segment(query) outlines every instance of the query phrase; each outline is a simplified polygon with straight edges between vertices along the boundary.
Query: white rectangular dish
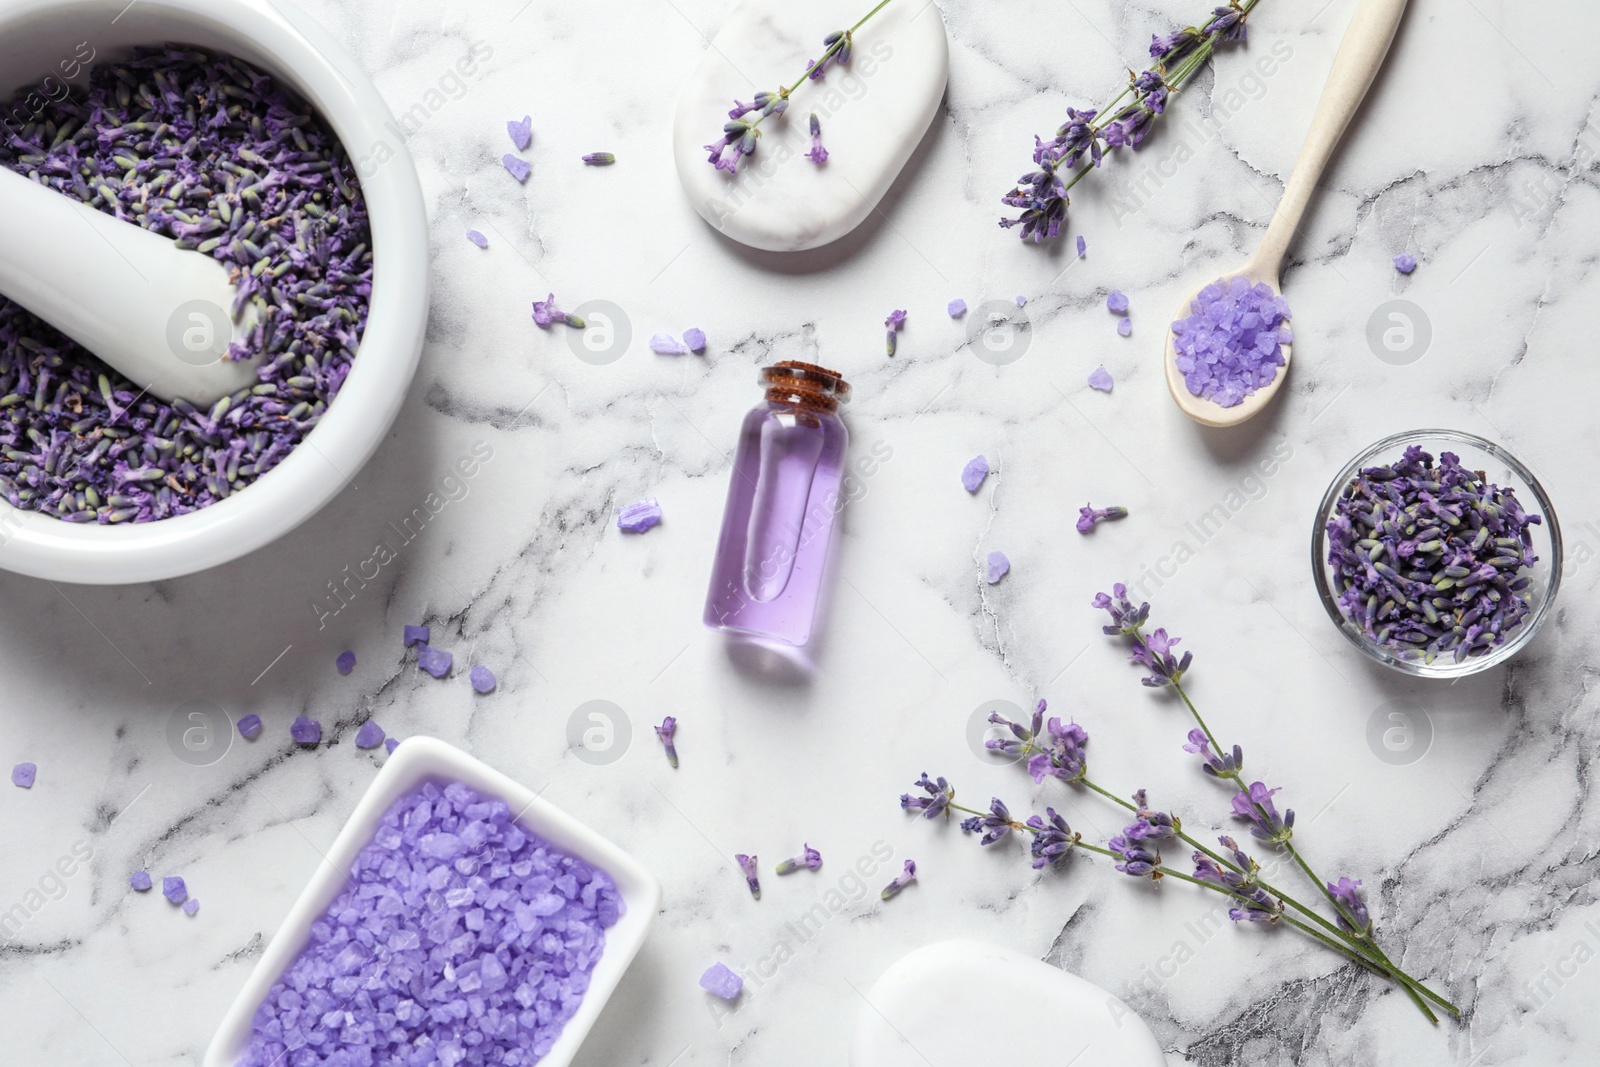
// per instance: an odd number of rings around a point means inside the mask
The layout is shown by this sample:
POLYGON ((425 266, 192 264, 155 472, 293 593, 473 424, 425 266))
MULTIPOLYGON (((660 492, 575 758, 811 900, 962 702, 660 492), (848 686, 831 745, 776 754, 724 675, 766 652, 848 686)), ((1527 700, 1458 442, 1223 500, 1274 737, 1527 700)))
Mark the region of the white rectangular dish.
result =
POLYGON ((580 1005, 538 1067, 568 1067, 621 978, 642 945, 659 906, 662 890, 656 879, 627 853, 526 787, 449 744, 427 736, 403 740, 378 773, 270 943, 223 1020, 206 1053, 203 1067, 234 1067, 250 1042, 254 1014, 273 986, 310 941, 310 929, 344 888, 354 859, 376 834, 381 817, 398 799, 430 781, 458 781, 489 798, 501 799, 509 806, 519 824, 555 847, 604 871, 612 879, 625 905, 625 912, 606 933, 605 944, 580 1005))

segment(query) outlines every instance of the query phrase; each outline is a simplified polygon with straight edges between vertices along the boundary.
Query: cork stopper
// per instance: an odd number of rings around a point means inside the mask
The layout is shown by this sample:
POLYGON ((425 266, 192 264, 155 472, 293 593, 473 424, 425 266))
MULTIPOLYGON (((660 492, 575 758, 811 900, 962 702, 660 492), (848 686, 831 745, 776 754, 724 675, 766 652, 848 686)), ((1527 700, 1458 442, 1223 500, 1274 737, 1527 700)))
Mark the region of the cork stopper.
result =
POLYGON ((849 402, 850 387, 838 372, 812 364, 790 360, 785 360, 763 369, 760 380, 767 386, 766 399, 771 402, 803 410, 835 412, 840 404, 849 402))

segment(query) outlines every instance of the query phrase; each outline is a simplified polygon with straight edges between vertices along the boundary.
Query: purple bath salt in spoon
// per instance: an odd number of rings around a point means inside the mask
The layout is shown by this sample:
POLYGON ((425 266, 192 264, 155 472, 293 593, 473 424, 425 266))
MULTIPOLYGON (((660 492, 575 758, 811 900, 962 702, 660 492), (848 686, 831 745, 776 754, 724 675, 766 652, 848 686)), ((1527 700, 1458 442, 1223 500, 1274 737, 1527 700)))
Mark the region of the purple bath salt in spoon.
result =
MULTIPOLYGON (((1222 275, 1226 278, 1241 277, 1281 294, 1280 271, 1287 249, 1324 169, 1384 61, 1408 0, 1360 0, 1335 58, 1307 136, 1279 204, 1258 249, 1238 270, 1222 275)), ((1177 367, 1176 335, 1169 329, 1164 356, 1168 388, 1179 407, 1195 421, 1214 428, 1238 425, 1258 413, 1272 400, 1288 372, 1292 345, 1281 344, 1282 365, 1272 379, 1229 407, 1192 393, 1187 376, 1177 367)), ((1182 322, 1195 313, 1194 303, 1204 285, 1182 299, 1172 319, 1182 322)), ((1209 271, 1206 286, 1218 277, 1209 271)))

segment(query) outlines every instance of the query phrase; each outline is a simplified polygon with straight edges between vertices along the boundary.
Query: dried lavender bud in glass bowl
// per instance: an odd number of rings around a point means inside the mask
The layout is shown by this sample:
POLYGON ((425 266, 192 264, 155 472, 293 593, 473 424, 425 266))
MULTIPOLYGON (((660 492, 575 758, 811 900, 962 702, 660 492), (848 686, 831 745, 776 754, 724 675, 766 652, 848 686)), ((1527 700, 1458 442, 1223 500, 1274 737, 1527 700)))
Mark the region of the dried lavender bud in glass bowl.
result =
POLYGON ((1347 638, 1371 658, 1406 674, 1454 678, 1486 669, 1508 658, 1531 640, 1557 591, 1563 557, 1559 527, 1543 487, 1521 463, 1498 445, 1473 435, 1445 430, 1420 430, 1391 436, 1363 451, 1332 482, 1319 510, 1312 545, 1314 574, 1325 608, 1347 638))

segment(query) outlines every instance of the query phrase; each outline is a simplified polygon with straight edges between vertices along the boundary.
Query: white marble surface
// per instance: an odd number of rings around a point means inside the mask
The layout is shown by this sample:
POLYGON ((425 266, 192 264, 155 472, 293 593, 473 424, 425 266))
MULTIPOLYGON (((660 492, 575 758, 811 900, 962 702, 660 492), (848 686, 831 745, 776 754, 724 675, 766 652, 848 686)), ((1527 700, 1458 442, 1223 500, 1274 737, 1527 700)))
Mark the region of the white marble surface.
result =
MULTIPOLYGON (((335 504, 278 544, 206 575, 148 586, 98 590, 0 576, 0 765, 39 763, 31 793, 0 782, 0 907, 21 903, 75 847, 94 856, 0 948, 1 1063, 195 1064, 217 1020, 380 762, 351 744, 361 719, 458 743, 587 820, 651 866, 667 887, 657 927, 578 1062, 585 1066, 842 1063, 861 991, 902 953, 939 937, 979 937, 1009 945, 1107 986, 1146 1016, 1173 1064, 1590 1064, 1600 1037, 1600 912, 1592 886, 1600 805, 1591 795, 1600 494, 1594 486, 1598 368, 1584 330, 1600 286, 1591 245, 1599 220, 1593 4, 1418 0, 1294 250, 1284 279, 1298 338, 1293 374, 1275 407, 1240 433, 1208 435, 1173 409, 1157 366, 1162 315, 1201 277, 1239 259, 1261 234, 1353 2, 1262 2, 1251 42, 1183 97, 1143 152, 1080 186, 1070 229, 1089 238, 1089 259, 1023 246, 993 223, 1036 133, 1106 92, 1155 31, 1207 5, 950 3, 952 71, 945 107, 878 216, 838 246, 786 258, 745 251, 713 234, 680 195, 670 156, 674 88, 725 16, 723 0, 451 5, 321 1, 311 8, 362 59, 397 112, 423 106, 411 139, 434 220, 434 305, 425 362, 390 442, 335 504), (1096 590, 1146 567, 1159 619, 1195 650, 1194 694, 1300 813, 1300 842, 1327 870, 1368 879, 1378 920, 1406 963, 1470 1010, 1465 1021, 1428 1028, 1405 999, 1280 929, 1196 930, 1211 904, 1177 884, 1150 892, 1091 860, 1051 876, 900 813, 894 799, 922 769, 950 775, 970 800, 1000 792, 1018 808, 1062 800, 1010 769, 982 766, 962 737, 982 701, 1046 696, 1089 728, 1097 778, 1151 789, 1196 828, 1216 824, 1222 800, 1180 750, 1182 717, 1138 683, 1086 604, 1096 590), (1379 435, 1428 423, 1499 438, 1547 479, 1568 534, 1569 570, 1553 623, 1515 664, 1447 687, 1403 680, 1364 663, 1330 626, 1311 589, 1306 546, 1315 502, 1338 465, 1379 435), (838 583, 814 679, 778 681, 739 666, 698 622, 737 418, 756 398, 756 366, 783 357, 819 358, 852 378, 854 450, 893 450, 844 517, 838 583), (529 302, 553 289, 566 306, 609 299, 632 321, 633 349, 600 367, 529 322, 529 302), (264 737, 203 768, 176 759, 165 735, 174 708, 194 699, 267 719, 264 737), (1031 348, 1003 368, 977 359, 944 304, 1028 296, 1031 348), (872 894, 797 937, 793 927, 875 845, 920 866, 921 882, 884 906, 872 894), (421 619, 458 658, 492 664, 502 687, 487 699, 418 673, 399 649, 400 625, 421 619), (613 700, 632 720, 633 745, 615 764, 590 766, 566 749, 568 715, 591 699, 613 700), (1426 310, 1433 347, 1410 366, 1380 362, 1364 338, 1373 310, 1400 297, 1426 310), (1431 725, 1426 756, 1405 766, 1381 761, 1366 740, 1373 713, 1398 699, 1431 725), (777 879, 752 903, 729 856, 744 850, 771 864, 805 841, 826 854, 821 872, 777 879), (480 440, 494 455, 408 545, 392 531, 480 440), (387 538, 398 555, 320 630, 312 604, 387 538), (761 975, 735 1013, 714 1018, 695 979, 714 958, 761 975), (204 907, 193 920, 125 888, 129 870, 184 874, 204 907), (501 169, 505 119, 534 114, 533 178, 519 187, 501 169), (652 357, 642 339, 698 324, 712 339, 706 357, 652 357), (641 538, 616 532, 613 507, 649 495, 661 499, 667 521, 641 538), (1127 504, 1134 516, 1082 539, 1069 525, 1083 501, 1127 504), (647 730, 666 713, 678 715, 682 769, 671 771, 647 730), (329 744, 292 752, 287 723, 304 711, 324 721, 329 744), (1131 294, 1134 334, 1121 340, 1101 300, 1113 285, 1131 294), (975 499, 957 481, 962 463, 982 451, 997 470, 975 499), (882 357, 882 318, 895 306, 911 310, 896 359, 882 357), (494 53, 459 89, 450 71, 478 40, 494 53), (1014 564, 998 587, 981 582, 981 558, 998 546, 1014 564), (1219 502, 1229 517, 1202 541, 1188 527, 1219 502), (1119 381, 1109 397, 1084 384, 1101 361, 1119 381), (1388 264, 1405 247, 1422 262, 1409 280, 1388 264), (584 169, 579 155, 615 151, 616 167, 584 169), (1269 479, 1253 472, 1274 448, 1287 455, 1269 479), (332 667, 346 646, 361 660, 349 678, 332 667), (1246 73, 1277 49, 1270 78, 1246 73)), ((1065 811, 1091 835, 1115 831, 1105 806, 1068 799, 1065 811)), ((984 1025, 1036 1025, 1023 1005, 973 1004, 984 1025)))

